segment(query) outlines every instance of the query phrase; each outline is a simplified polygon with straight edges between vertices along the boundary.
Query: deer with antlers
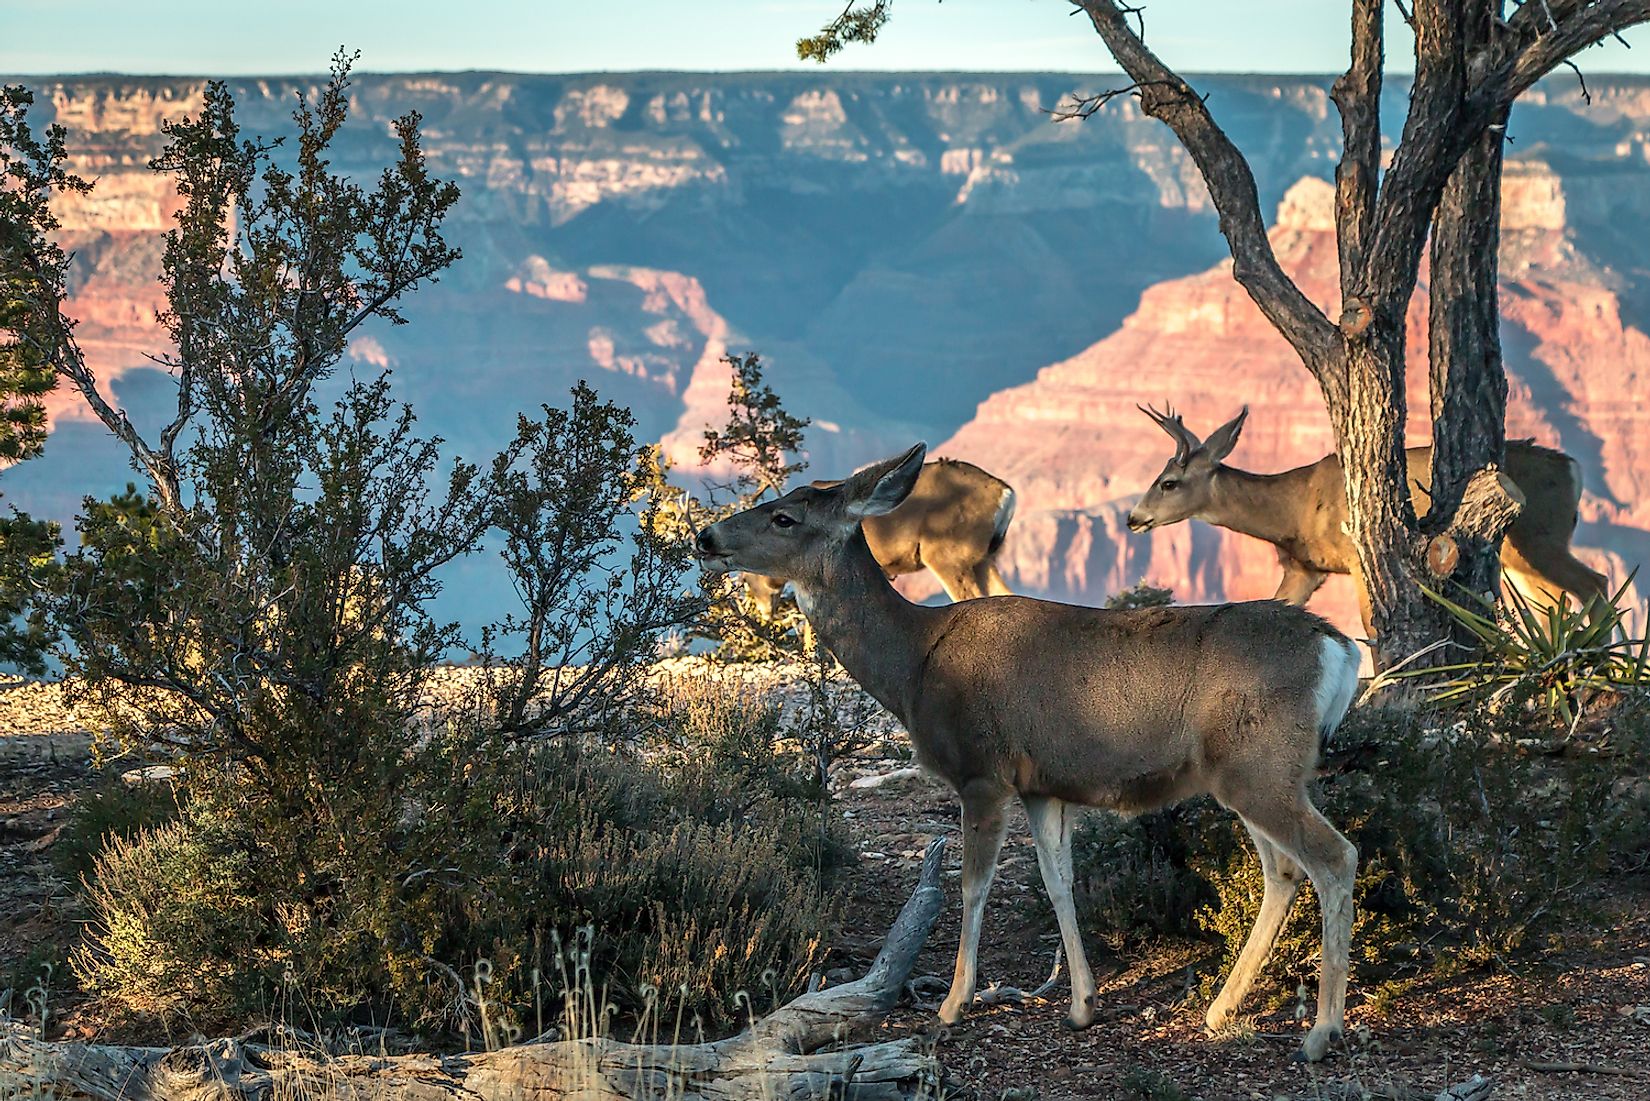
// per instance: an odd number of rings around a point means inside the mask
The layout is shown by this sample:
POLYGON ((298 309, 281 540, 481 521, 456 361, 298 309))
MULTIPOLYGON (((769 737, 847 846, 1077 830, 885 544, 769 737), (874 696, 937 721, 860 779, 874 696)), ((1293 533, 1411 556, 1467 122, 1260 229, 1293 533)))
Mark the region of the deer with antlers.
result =
MULTIPOLYGON (((910 496, 888 515, 867 517, 863 531, 873 554, 889 578, 930 570, 952 601, 1011 593, 994 564, 1015 512, 1016 496, 1011 486, 972 463, 943 458, 924 464, 910 496)), ((751 601, 771 615, 785 580, 746 572, 744 579, 751 601)), ((824 489, 841 484, 837 481, 814 481, 812 487, 824 489)))
POLYGON ((918 483, 925 450, 922 444, 830 487, 804 487, 706 527, 697 537, 697 554, 708 571, 746 570, 790 581, 817 636, 857 682, 906 725, 919 762, 958 791, 962 806, 963 924, 952 985, 939 1013, 946 1023, 958 1022, 976 994, 976 948, 1012 797, 1024 806, 1070 968, 1073 995, 1067 1022, 1076 1029, 1093 1023, 1095 986, 1077 926, 1072 889, 1071 837, 1078 808, 1091 805, 1136 813, 1206 792, 1241 816, 1260 855, 1265 891, 1256 924, 1205 1022, 1214 1029, 1230 1021, 1272 946, 1303 878, 1311 879, 1322 905, 1323 945, 1317 1016, 1300 1054, 1321 1059, 1343 1025, 1357 851, 1315 808, 1307 791, 1322 743, 1341 721, 1357 686, 1358 647, 1316 615, 1274 601, 1106 611, 1015 596, 990 597, 934 607, 913 604, 895 592, 868 544, 861 522, 895 511, 918 483))
MULTIPOLYGON (((1348 531, 1344 473, 1338 456, 1331 454, 1312 464, 1275 474, 1256 474, 1223 464, 1237 443, 1248 412, 1247 407, 1203 441, 1187 429, 1178 413, 1141 408, 1175 442, 1175 453, 1127 517, 1129 529, 1140 532, 1194 518, 1273 543, 1285 571, 1274 599, 1304 606, 1330 574, 1355 574, 1358 556, 1348 531)), ((1577 522, 1581 488, 1580 465, 1567 454, 1526 441, 1508 441, 1505 453, 1505 472, 1524 494, 1525 506, 1506 532, 1501 552, 1502 574, 1523 592, 1559 603, 1570 593, 1582 603, 1607 594, 1606 579, 1574 556, 1570 545, 1577 522)), ((1429 504, 1423 486, 1430 476, 1431 447, 1415 447, 1407 450, 1408 475, 1417 512, 1424 515, 1429 504)), ((1370 622, 1367 595, 1358 587, 1366 631, 1370 622)))

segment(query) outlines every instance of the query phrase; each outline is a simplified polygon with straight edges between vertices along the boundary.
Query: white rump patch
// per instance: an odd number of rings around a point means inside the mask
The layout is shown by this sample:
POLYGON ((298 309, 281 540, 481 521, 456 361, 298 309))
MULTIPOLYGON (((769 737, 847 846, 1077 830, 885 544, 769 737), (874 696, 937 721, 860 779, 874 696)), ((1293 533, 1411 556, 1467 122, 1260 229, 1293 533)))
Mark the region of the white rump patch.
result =
POLYGON ((1314 693, 1315 711, 1320 735, 1327 738, 1339 724, 1350 706, 1357 688, 1361 657, 1357 644, 1348 639, 1324 636, 1320 640, 1320 679, 1314 693))

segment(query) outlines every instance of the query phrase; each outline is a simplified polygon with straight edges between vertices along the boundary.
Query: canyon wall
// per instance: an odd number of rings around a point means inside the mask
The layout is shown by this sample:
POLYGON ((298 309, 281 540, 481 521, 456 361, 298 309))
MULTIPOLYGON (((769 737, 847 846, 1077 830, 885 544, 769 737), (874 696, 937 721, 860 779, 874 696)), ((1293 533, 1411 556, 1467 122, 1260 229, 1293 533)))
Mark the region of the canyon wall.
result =
MULTIPOLYGON (((1106 78, 1051 74, 619 74, 556 76, 467 74, 360 76, 336 163, 366 177, 394 154, 389 122, 409 109, 422 112, 432 168, 462 187, 450 234, 465 259, 408 307, 409 326, 366 330, 350 349, 354 371, 392 370, 397 390, 456 453, 479 459, 507 438, 519 409, 559 401, 580 377, 636 410, 641 432, 691 467, 703 425, 720 414, 726 383, 723 353, 760 350, 790 408, 811 418, 813 473, 827 477, 922 437, 1009 478, 1020 490, 1019 518, 1005 554, 1019 588, 1090 602, 1145 576, 1192 600, 1271 594, 1277 573, 1269 548, 1194 524, 1131 537, 1120 517, 1168 455, 1167 440, 1133 406, 1170 400, 1204 433, 1247 403, 1253 412, 1234 463, 1269 471, 1315 458, 1329 447, 1328 427, 1309 378, 1233 282, 1206 192, 1172 135, 1122 98, 1088 122, 1054 123, 1047 112, 1070 93, 1099 90, 1106 78)), ((1592 77, 1590 106, 1570 79, 1541 85, 1514 112, 1506 197, 1505 338, 1514 391, 1511 431, 1568 448, 1587 468, 1583 538, 1595 560, 1617 571, 1650 556, 1645 331, 1650 328, 1650 79, 1592 77)), ((63 206, 64 241, 78 253, 71 308, 92 364, 140 425, 165 417, 169 383, 146 356, 165 349, 155 319, 161 236, 178 204, 168 180, 146 168, 163 143, 162 122, 200 107, 200 79, 95 77, 31 80, 96 191, 63 206)), ((1280 255, 1317 301, 1332 308, 1334 245, 1324 197, 1340 138, 1325 78, 1199 77, 1220 122, 1250 156, 1280 255)), ((60 393, 46 457, 3 474, 8 502, 67 520, 83 494, 115 490, 134 476, 116 448, 60 393)), ((288 133, 295 96, 316 90, 312 79, 231 80, 245 131, 288 133)), ((461 569, 451 584, 464 614, 487 607, 461 569)), ((1345 621, 1348 594, 1331 586, 1322 605, 1345 621)), ((1386 117, 1400 118, 1407 89, 1393 82, 1386 117)), ((1411 407, 1425 409, 1424 379, 1416 374, 1411 407)))

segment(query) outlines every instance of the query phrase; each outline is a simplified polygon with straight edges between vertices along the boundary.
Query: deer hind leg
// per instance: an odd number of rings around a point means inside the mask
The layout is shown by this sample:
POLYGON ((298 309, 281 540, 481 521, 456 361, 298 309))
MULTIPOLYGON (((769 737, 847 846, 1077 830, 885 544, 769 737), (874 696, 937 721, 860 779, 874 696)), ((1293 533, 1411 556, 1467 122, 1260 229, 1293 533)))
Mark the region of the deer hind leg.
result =
POLYGON ((1323 938, 1317 1017, 1304 1042, 1298 1057, 1311 1062, 1322 1059, 1343 1030, 1357 856, 1356 848, 1321 815, 1302 789, 1291 798, 1234 807, 1252 831, 1264 836, 1281 854, 1290 857, 1308 873, 1322 908, 1323 938))
POLYGON ((1094 1020, 1095 986, 1084 950, 1072 895, 1073 876, 1071 846, 1074 810, 1062 801, 1054 798, 1023 796, 1022 800, 1036 846, 1039 868, 1057 919, 1071 976, 1072 1002, 1066 1024, 1073 1029, 1087 1028, 1094 1020))
POLYGON ((1566 593, 1573 595, 1582 607, 1594 596, 1604 599, 1609 596, 1607 579, 1576 558, 1567 543, 1533 542, 1523 539, 1514 540, 1510 535, 1503 545, 1502 564, 1505 579, 1514 583, 1533 602, 1539 604, 1545 601, 1562 602, 1566 593))
POLYGON ((1257 851, 1264 878, 1264 893, 1256 921, 1234 966, 1206 1015, 1206 1025, 1212 1032, 1224 1028, 1232 1019, 1270 954, 1280 930, 1291 908, 1305 873, 1293 858, 1280 850, 1260 832, 1245 822, 1257 851))
POLYGON ((961 791, 963 844, 962 865, 963 904, 962 927, 952 986, 939 1011, 940 1020, 946 1024, 957 1024, 973 1001, 977 978, 976 961, 984 910, 1006 829, 1005 807, 1008 792, 994 786, 976 782, 965 786, 961 791))

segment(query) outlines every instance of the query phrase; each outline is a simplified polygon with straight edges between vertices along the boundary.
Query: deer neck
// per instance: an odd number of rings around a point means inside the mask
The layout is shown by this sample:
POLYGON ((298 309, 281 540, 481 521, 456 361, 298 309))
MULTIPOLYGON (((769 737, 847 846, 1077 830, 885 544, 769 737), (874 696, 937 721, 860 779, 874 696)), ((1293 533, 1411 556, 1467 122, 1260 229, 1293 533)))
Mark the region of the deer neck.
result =
POLYGON ((1281 546, 1298 537, 1301 530, 1298 514, 1304 503, 1305 486, 1301 485, 1300 471, 1293 470, 1271 475, 1258 474, 1222 465, 1212 475, 1210 505, 1198 516, 1207 522, 1281 546))
POLYGON ((857 531, 840 552, 829 559, 820 577, 793 581, 799 604, 818 638, 861 687, 907 724, 923 666, 932 643, 940 635, 943 610, 923 607, 906 600, 892 586, 870 550, 862 531, 857 531))

